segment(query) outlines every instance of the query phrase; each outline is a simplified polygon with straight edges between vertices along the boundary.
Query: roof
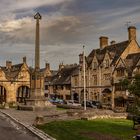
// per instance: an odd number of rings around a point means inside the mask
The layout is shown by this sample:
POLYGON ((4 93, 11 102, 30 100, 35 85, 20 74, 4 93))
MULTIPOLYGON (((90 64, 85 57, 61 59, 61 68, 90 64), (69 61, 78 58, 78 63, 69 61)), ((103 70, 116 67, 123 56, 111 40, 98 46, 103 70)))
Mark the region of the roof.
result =
POLYGON ((24 63, 22 63, 20 64, 12 65, 10 69, 6 67, 2 67, 0 68, 4 71, 5 75, 8 80, 12 80, 16 78, 17 77, 19 72, 20 72, 21 68, 22 67, 24 63))
POLYGON ((92 63, 92 60, 95 55, 96 55, 97 59, 99 63, 100 64, 101 64, 105 56, 106 52, 108 52, 112 60, 112 61, 111 65, 115 64, 118 59, 123 52, 127 47, 129 45, 129 41, 127 40, 128 41, 119 42, 121 43, 112 44, 107 46, 102 49, 95 49, 91 52, 87 58, 88 61, 87 61, 89 65, 92 63))
POLYGON ((57 74, 56 74, 51 77, 46 77, 45 81, 50 82, 51 85, 66 85, 71 84, 71 77, 72 75, 79 66, 75 65, 71 65, 70 67, 70 65, 65 67, 64 68, 57 72, 57 74))
POLYGON ((126 62, 129 63, 127 62, 132 62, 128 64, 130 65, 127 65, 133 70, 137 64, 140 59, 140 53, 134 53, 132 54, 128 54, 126 58, 126 62))

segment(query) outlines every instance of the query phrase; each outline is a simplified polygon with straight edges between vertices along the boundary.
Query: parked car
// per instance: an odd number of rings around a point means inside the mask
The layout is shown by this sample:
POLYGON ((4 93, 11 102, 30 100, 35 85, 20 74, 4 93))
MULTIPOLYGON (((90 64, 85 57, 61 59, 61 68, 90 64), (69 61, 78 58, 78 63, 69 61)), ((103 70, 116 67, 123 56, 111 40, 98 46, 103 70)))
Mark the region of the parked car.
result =
POLYGON ((97 106, 97 108, 101 109, 102 107, 102 105, 100 101, 91 101, 93 105, 97 106))
POLYGON ((65 104, 65 101, 61 99, 55 98, 57 99, 49 99, 50 102, 54 104, 65 104))
MULTIPOLYGON (((93 105, 92 102, 93 101, 86 101, 86 107, 94 108, 97 109, 97 106, 93 105)), ((84 100, 81 105, 84 107, 84 100)))
POLYGON ((76 102, 73 100, 67 100, 67 105, 80 106, 81 106, 81 104, 76 102))

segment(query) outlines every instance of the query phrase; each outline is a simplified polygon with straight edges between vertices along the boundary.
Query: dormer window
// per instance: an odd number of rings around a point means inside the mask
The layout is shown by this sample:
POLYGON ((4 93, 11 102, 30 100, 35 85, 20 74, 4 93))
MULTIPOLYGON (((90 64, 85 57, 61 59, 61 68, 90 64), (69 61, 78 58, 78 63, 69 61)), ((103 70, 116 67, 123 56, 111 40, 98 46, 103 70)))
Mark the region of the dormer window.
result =
POLYGON ((109 59, 106 59, 105 62, 105 68, 108 68, 109 66, 109 59))
POLYGON ((97 68, 97 62, 93 62, 93 69, 96 70, 97 68))
POLYGON ((125 75, 125 69, 124 68, 120 68, 118 69, 117 70, 117 77, 120 77, 125 75))

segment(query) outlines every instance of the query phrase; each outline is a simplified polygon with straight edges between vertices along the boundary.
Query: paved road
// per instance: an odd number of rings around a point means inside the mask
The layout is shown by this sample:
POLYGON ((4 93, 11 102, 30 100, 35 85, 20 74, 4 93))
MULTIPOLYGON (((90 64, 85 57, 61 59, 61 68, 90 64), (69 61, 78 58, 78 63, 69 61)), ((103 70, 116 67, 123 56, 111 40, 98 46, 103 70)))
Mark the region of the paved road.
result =
POLYGON ((13 122, 7 118, 6 119, 4 115, 0 113, 0 140, 38 140, 40 139, 34 136, 30 133, 24 129, 13 122))

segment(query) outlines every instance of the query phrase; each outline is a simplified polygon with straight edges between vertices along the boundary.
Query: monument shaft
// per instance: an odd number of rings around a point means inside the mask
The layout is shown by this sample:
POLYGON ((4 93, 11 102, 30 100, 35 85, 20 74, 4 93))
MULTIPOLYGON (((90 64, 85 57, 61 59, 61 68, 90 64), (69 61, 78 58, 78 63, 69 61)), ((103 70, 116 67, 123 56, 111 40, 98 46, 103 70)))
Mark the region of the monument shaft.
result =
POLYGON ((38 16, 39 17, 35 17, 36 21, 36 33, 35 46, 35 70, 39 70, 40 68, 40 27, 39 23, 40 17, 38 16))

